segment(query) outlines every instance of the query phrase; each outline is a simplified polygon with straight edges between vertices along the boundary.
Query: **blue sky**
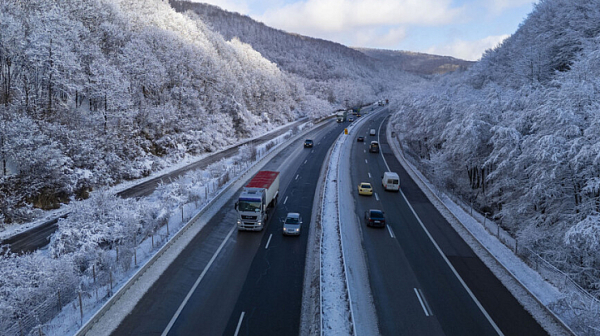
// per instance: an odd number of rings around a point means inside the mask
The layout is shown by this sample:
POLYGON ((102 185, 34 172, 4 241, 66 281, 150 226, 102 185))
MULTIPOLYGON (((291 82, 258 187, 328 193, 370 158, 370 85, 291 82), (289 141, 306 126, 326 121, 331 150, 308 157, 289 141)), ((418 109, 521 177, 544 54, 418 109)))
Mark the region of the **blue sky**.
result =
POLYGON ((492 48, 514 32, 532 10, 537 1, 527 0, 306 0, 302 1, 286 0, 210 0, 204 1, 192 0, 198 2, 207 2, 227 10, 247 15, 272 27, 291 32, 341 43, 347 46, 412 51, 451 56, 469 60, 478 60, 486 49, 492 48))

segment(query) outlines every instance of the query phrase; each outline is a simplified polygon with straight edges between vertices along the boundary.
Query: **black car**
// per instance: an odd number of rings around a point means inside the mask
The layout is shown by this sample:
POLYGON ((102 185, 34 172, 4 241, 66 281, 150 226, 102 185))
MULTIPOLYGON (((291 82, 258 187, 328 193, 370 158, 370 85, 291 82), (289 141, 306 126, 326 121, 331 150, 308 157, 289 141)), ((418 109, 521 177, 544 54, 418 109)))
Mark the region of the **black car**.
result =
POLYGON ((384 216, 384 212, 380 210, 375 209, 371 209, 366 211, 365 212, 365 221, 367 226, 370 226, 385 227, 386 223, 384 216))
POLYGON ((304 147, 306 148, 307 147, 313 147, 313 140, 309 139, 306 139, 304 143, 304 147))
POLYGON ((371 141, 371 143, 369 147, 369 152, 374 153, 379 153, 379 145, 377 141, 371 141))
POLYGON ((358 138, 357 136, 357 142, 364 142, 364 137, 363 136, 359 136, 358 138))

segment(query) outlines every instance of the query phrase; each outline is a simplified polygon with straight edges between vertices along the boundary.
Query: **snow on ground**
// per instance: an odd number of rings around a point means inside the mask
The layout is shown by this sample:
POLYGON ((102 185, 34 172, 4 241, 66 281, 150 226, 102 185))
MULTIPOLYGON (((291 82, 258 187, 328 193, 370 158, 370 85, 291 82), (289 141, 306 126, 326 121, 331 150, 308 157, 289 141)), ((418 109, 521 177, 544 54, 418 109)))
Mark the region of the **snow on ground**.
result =
POLYGON ((340 237, 339 224, 337 191, 338 177, 338 166, 341 145, 345 139, 342 135, 335 144, 331 156, 327 173, 322 209, 321 226, 322 226, 321 247, 321 310, 322 322, 321 335, 353 335, 353 323, 350 311, 350 301, 347 288, 344 262, 340 237))
POLYGON ((379 334, 376 314, 368 280, 368 271, 364 254, 362 249, 355 248, 361 245, 361 234, 358 220, 355 214, 353 194, 350 190, 350 161, 349 155, 341 155, 349 152, 354 138, 353 130, 370 118, 374 114, 369 114, 360 118, 348 126, 348 134, 342 134, 335 143, 330 158, 326 179, 324 197, 322 203, 321 279, 321 300, 322 335, 375 335, 379 334))

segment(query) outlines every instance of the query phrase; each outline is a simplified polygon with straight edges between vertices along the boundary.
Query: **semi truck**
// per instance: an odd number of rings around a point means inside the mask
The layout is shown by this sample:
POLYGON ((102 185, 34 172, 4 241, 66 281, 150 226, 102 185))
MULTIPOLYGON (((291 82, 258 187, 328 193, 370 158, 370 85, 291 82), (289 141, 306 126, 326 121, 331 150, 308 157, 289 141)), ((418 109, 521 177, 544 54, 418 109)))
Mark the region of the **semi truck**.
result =
POLYGON ((248 183, 243 189, 235 205, 238 215, 237 222, 238 230, 259 231, 263 230, 269 216, 274 209, 277 203, 279 191, 279 172, 275 171, 259 171, 248 183))

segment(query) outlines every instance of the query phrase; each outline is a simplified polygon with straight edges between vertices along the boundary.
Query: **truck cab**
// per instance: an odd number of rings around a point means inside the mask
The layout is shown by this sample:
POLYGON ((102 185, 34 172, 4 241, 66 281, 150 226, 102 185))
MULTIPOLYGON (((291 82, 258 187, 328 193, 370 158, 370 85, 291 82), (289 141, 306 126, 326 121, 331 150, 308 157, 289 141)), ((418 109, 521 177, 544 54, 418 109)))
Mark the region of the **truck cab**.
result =
POLYGON ((275 207, 278 199, 279 183, 279 172, 273 171, 259 171, 243 189, 235 205, 238 215, 237 222, 238 230, 259 231, 263 230, 271 212, 275 207))

